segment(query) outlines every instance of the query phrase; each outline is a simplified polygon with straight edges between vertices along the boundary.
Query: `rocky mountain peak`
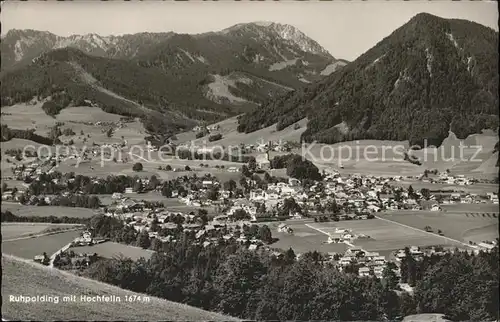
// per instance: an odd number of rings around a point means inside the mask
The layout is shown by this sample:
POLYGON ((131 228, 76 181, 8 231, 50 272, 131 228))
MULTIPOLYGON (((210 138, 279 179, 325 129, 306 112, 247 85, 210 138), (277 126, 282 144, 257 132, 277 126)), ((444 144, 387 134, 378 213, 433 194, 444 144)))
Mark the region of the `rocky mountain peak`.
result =
POLYGON ((256 21, 258 22, 243 23, 232 26, 221 31, 221 33, 226 34, 231 33, 235 34, 250 33, 256 34, 263 39, 267 39, 271 36, 276 36, 286 41, 299 47, 302 51, 314 54, 326 55, 330 55, 327 50, 320 45, 297 28, 291 25, 265 21, 256 21))

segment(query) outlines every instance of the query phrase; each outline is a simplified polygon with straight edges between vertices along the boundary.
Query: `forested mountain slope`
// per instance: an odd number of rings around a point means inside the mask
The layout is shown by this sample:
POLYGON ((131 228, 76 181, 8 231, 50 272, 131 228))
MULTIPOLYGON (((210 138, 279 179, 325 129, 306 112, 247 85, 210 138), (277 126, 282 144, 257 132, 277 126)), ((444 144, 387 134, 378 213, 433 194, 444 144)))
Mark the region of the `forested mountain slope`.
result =
POLYGON ((360 139, 410 140, 411 144, 422 144, 425 138, 429 144, 439 145, 451 129, 460 139, 486 128, 497 129, 498 123, 498 32, 473 22, 454 19, 444 19, 422 12, 342 69, 296 93, 289 93, 240 118, 239 132, 252 132, 260 128, 277 123, 277 131, 307 116, 309 120, 308 127, 302 136, 302 140, 329 143, 360 139))
POLYGON ((31 30, 11 30, 2 39, 2 106, 29 101, 35 97, 39 99, 52 98, 63 108, 69 105, 81 104, 85 99, 109 112, 125 115, 143 116, 155 111, 155 118, 168 119, 163 122, 175 130, 188 127, 199 121, 213 122, 254 109, 270 99, 301 88, 345 65, 346 61, 336 59, 317 43, 292 26, 273 23, 249 23, 236 25, 221 31, 194 35, 167 33, 143 33, 132 35, 105 37, 93 34, 81 36, 60 37, 50 33, 31 30))

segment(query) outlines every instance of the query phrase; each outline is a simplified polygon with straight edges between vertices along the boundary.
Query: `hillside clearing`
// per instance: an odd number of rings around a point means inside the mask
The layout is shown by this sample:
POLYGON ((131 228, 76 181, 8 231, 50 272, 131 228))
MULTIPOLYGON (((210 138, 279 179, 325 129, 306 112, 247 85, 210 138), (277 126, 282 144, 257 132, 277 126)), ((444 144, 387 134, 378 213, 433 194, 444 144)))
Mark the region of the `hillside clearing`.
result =
POLYGON ((246 79, 232 79, 228 76, 216 75, 211 75, 214 77, 214 81, 208 84, 208 90, 207 97, 212 97, 215 102, 222 98, 227 100, 231 103, 235 103, 248 102, 248 101, 242 98, 236 96, 231 93, 229 89, 231 87, 235 88, 237 82, 245 82, 246 79))
POLYGON ((74 62, 68 63, 73 67, 80 77, 83 82, 86 83, 101 92, 112 97, 119 99, 125 102, 130 104, 138 109, 143 110, 148 110, 139 104, 116 93, 101 86, 97 80, 88 72, 81 67, 78 63, 74 62))
POLYGON ((11 106, 2 107, 1 123, 6 124, 13 129, 36 129, 36 134, 42 135, 46 135, 49 128, 55 125, 56 119, 53 118, 45 113, 45 111, 40 107, 44 104, 41 102, 34 105, 26 104, 18 104, 11 106))

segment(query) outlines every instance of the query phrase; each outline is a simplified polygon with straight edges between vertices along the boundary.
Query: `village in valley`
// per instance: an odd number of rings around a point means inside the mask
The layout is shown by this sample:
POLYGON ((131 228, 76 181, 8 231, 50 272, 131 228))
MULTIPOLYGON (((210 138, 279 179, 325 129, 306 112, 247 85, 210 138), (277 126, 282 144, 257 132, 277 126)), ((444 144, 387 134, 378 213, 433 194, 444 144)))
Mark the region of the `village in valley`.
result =
POLYGON ((89 3, 74 10, 46 12, 29 1, 5 6, 2 35, 0 171, 1 175, 2 321, 28 320, 233 321, 498 321, 499 235, 499 190, 498 43, 497 11, 486 1, 428 6, 423 2, 405 11, 392 2, 386 6, 361 3, 371 15, 364 15, 342 3, 323 1, 314 6, 273 3, 275 12, 263 2, 250 4, 243 23, 235 10, 213 10, 223 3, 185 6, 181 2, 117 5, 113 11, 121 20, 135 23, 116 23, 105 14, 85 11, 98 5, 89 3), (31 19, 33 12, 46 20, 31 19), (65 27, 51 26, 52 19, 65 27))
MULTIPOLYGON (((162 180, 157 176, 139 176, 143 171, 142 163, 134 163, 134 175, 100 176, 58 172, 59 165, 71 160, 91 162, 120 150, 126 151, 128 143, 95 145, 89 149, 45 158, 32 155, 20 160, 12 160, 11 175, 3 178, 20 183, 12 187, 4 183, 2 190, 2 203, 7 211, 11 207, 22 214, 25 207, 34 213, 39 208, 47 217, 56 218, 65 214, 56 209, 83 208, 99 219, 96 227, 90 226, 51 254, 44 251, 42 243, 34 260, 49 265, 69 269, 91 264, 99 258, 122 254, 128 257, 128 248, 136 259, 140 256, 150 257, 152 251, 160 251, 165 243, 176 244, 186 235, 194 245, 240 244, 252 251, 267 250, 274 256, 283 256, 292 248, 298 259, 305 252, 320 252, 340 270, 347 270, 363 276, 382 278, 384 269, 389 266, 400 277, 400 260, 408 255, 419 258, 423 255, 460 250, 471 252, 488 251, 497 244, 493 225, 488 235, 465 235, 467 230, 494 224, 498 215, 498 196, 493 184, 486 181, 453 174, 448 171, 426 170, 420 175, 399 175, 389 176, 342 174, 332 166, 309 178, 300 173, 301 179, 286 175, 282 177, 268 174, 280 170, 273 167, 291 167, 279 159, 292 155, 288 143, 270 142, 244 146, 244 151, 250 155, 242 165, 222 161, 215 165, 202 164, 205 150, 198 149, 195 153, 199 166, 171 167, 168 161, 156 168, 159 172, 178 172, 175 178, 162 180), (113 233, 97 227, 105 222, 108 217, 119 223, 124 237, 117 238, 113 233), (219 179, 222 172, 230 175, 226 181, 219 179), (449 221, 459 223, 457 228, 450 229, 449 221), (270 151, 280 152, 274 158, 270 158, 270 151)), ((172 162, 182 164, 183 159, 173 157, 172 162)), ((159 151, 148 143, 145 148, 159 151)), ((218 131, 215 125, 206 131, 218 131)))

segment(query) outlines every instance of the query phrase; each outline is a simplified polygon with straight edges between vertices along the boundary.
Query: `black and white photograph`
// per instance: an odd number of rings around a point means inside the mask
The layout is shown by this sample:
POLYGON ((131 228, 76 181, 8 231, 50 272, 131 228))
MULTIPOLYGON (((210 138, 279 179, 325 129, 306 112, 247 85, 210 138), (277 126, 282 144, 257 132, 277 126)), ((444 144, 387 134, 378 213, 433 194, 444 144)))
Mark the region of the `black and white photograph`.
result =
POLYGON ((400 322, 499 321, 499 17, 497 1, 447 1, 357 1, 32 1, 3 1, 1 5, 0 76, 1 124, 1 321, 396 321, 400 322))

